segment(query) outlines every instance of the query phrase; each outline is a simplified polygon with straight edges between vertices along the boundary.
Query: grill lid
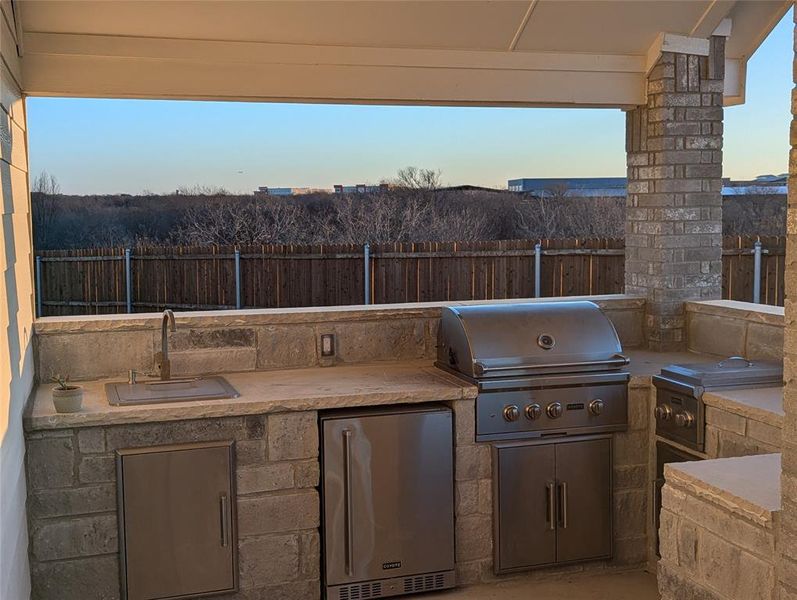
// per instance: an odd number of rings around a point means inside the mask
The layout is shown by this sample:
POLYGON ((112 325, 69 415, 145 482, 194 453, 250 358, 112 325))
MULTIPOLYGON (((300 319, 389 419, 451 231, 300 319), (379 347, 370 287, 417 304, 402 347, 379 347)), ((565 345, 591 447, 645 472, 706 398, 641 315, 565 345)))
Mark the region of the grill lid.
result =
POLYGON ((535 374, 595 371, 616 369, 628 363, 628 359, 621 355, 622 347, 613 325, 594 303, 586 301, 540 303, 479 305, 443 308, 437 364, 474 378, 512 377, 535 374))
POLYGON ((699 364, 674 364, 664 368, 661 372, 662 376, 691 386, 707 388, 738 387, 749 387, 765 385, 777 385, 783 382, 783 367, 780 362, 770 361, 750 361, 740 356, 732 356, 717 363, 699 364))

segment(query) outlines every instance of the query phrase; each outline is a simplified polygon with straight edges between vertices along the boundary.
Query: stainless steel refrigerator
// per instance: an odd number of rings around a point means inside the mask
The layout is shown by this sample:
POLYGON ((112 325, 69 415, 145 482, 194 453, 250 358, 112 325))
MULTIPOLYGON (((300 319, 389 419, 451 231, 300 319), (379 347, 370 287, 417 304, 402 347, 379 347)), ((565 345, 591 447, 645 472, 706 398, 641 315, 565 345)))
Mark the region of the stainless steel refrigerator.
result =
POLYGON ((401 406, 328 412, 321 417, 322 451, 323 554, 325 593, 327 600, 349 600, 384 597, 454 587, 453 434, 451 409, 438 405, 401 406))

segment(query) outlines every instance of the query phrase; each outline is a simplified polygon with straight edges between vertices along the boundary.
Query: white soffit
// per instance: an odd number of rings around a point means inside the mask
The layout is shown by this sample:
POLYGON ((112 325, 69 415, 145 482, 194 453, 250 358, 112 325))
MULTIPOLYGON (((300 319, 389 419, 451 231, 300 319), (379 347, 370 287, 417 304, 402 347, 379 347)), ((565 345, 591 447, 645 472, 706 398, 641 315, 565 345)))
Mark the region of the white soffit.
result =
POLYGON ((743 102, 745 62, 792 3, 784 0, 490 0, 309 1, 167 0, 13 0, 22 10, 23 83, 26 93, 34 95, 407 104, 626 107, 644 103, 645 75, 661 51, 706 53, 710 35, 731 29, 726 54, 735 78, 726 88, 726 101, 743 102))

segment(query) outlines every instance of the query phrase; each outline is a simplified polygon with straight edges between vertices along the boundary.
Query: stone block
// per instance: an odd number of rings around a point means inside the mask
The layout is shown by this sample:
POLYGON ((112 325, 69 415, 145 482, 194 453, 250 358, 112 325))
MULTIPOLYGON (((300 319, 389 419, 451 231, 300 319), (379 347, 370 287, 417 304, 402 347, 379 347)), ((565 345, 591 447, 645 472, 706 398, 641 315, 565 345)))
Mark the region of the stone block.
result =
POLYGON ((456 520, 456 562, 465 562, 489 558, 492 554, 492 521, 490 517, 481 515, 462 516, 456 520))
POLYGON ((298 488, 310 488, 319 486, 320 474, 320 465, 317 459, 296 462, 294 465, 294 472, 295 486, 298 488))
POLYGON ((338 323, 333 326, 332 331, 336 336, 338 362, 353 363, 388 360, 401 360, 422 359, 425 353, 425 326, 423 320, 403 319, 393 319, 376 322, 360 322, 338 323))
POLYGON ((746 432, 746 419, 742 416, 735 414, 710 406, 706 407, 706 422, 719 429, 744 436, 746 432))
MULTIPOLYGON (((254 347, 256 343, 256 336, 254 328, 223 327, 225 328, 180 328, 175 332, 169 334, 169 348, 174 351, 239 347, 254 347)), ((160 351, 160 336, 155 337, 153 351, 160 351)))
POLYGON ((647 494, 645 490, 630 490, 614 492, 614 539, 621 539, 638 537, 645 534, 647 521, 647 494))
POLYGON ((26 446, 27 474, 28 485, 32 489, 47 489, 71 486, 74 482, 75 460, 75 451, 73 437, 54 437, 52 438, 28 439, 26 446))
POLYGON ((80 335, 54 334, 37 336, 38 362, 37 372, 43 380, 55 374, 69 374, 72 381, 96 379, 112 376, 123 376, 130 369, 148 373, 154 371, 153 332, 147 331, 129 331, 121 332, 109 331, 107 332, 85 332, 80 335))
POLYGON ((613 550, 613 557, 612 564, 625 567, 642 565, 647 563, 649 548, 648 539, 645 535, 644 537, 628 538, 616 541, 613 550))
POLYGON ((252 429, 245 427, 244 419, 240 417, 226 417, 214 419, 201 419, 186 421, 177 421, 113 426, 106 429, 106 442, 108 450, 160 445, 212 441, 252 439, 252 429))
POLYGON ((642 489, 646 489, 648 484, 648 469, 647 465, 631 465, 629 466, 618 466, 614 468, 613 475, 613 485, 615 490, 642 489))
POLYGON ((239 541, 239 561, 240 587, 244 589, 261 587, 265 585, 290 581, 295 581, 299 575, 299 540, 297 535, 272 535, 244 538, 239 541))
POLYGON ((774 447, 781 447, 781 428, 755 420, 748 419, 747 426, 747 436, 753 439, 767 444, 774 447))
POLYGON ((302 412, 300 413, 282 413, 270 415, 267 422, 268 432, 268 458, 273 461, 284 460, 314 458, 318 456, 318 448, 319 440, 317 422, 317 416, 315 412, 302 412))
POLYGON ((221 348, 175 351, 170 353, 172 376, 190 376, 255 370, 257 359, 257 349, 253 347, 231 347, 221 348))
POLYGON ((257 369, 270 369, 304 367, 309 367, 317 364, 320 353, 316 347, 320 342, 320 334, 317 338, 315 329, 310 326, 290 325, 284 326, 277 325, 258 328, 257 333, 257 369))
POLYGON ((280 463, 271 463, 259 466, 238 468, 236 472, 237 491, 238 495, 289 489, 294 486, 294 473, 293 464, 286 462, 280 463))
POLYGON ((235 442, 235 456, 237 465, 241 466, 264 463, 266 459, 266 440, 240 440, 235 442))
POLYGON ((118 531, 116 514, 112 514, 43 521, 35 525, 32 531, 32 556, 39 561, 46 561, 115 553, 118 549, 118 531))
POLYGON ((317 580, 299 581, 282 583, 244 590, 232 597, 225 596, 220 600, 316 600, 320 598, 320 582, 317 580))
POLYGON ((116 510, 116 486, 110 484, 73 488, 67 488, 35 491, 28 496, 28 511, 30 519, 34 519, 67 516, 72 516, 116 510))
POLYGON ((490 446, 483 444, 459 447, 455 448, 455 477, 457 481, 461 481, 490 478, 492 473, 490 446))
POLYGON ((690 572, 696 571, 699 539, 697 526, 692 522, 686 519, 680 519, 675 533, 677 540, 677 552, 678 564, 683 568, 690 572))
POLYGON ((469 480, 467 481, 457 481, 455 487, 455 513, 457 518, 478 513, 479 493, 479 482, 476 480, 469 480))
POLYGON ((652 414, 651 391, 651 387, 644 387, 642 388, 634 388, 629 390, 628 405, 628 420, 629 429, 634 430, 648 430, 650 426, 651 412, 652 414))
POLYGON ((784 332, 783 327, 758 323, 750 323, 747 330, 746 349, 745 356, 751 359, 770 360, 780 360, 783 354, 784 336, 784 332))
POLYGON ((663 600, 726 600, 728 599, 705 587, 699 585, 681 573, 676 567, 664 561, 659 561, 657 568, 658 573, 658 588, 663 600))
POLYGON ((461 446, 471 445, 475 444, 475 400, 461 400, 453 403, 455 438, 455 446, 461 446))
POLYGON ((93 454, 105 452, 105 430, 101 427, 91 427, 78 430, 77 434, 79 451, 83 454, 93 454))
POLYGON ((31 598, 38 600, 116 600, 120 599, 119 566, 116 554, 75 560, 40 563, 36 562, 31 565, 31 581, 32 587, 31 598))
POLYGON ((648 462, 648 432, 644 431, 634 431, 632 432, 623 432, 615 435, 613 452, 615 465, 621 466, 638 465, 646 465, 648 462))
POLYGON ((272 533, 276 533, 316 528, 319 524, 319 498, 316 490, 303 490, 294 492, 275 492, 260 496, 244 496, 238 498, 238 513, 239 533, 242 537, 272 533))
POLYGON ((299 576, 303 579, 318 579, 320 576, 321 554, 320 549, 320 536, 318 530, 313 532, 305 533, 299 535, 300 562, 299 569, 299 576))
POLYGON ((115 456, 105 455, 99 456, 87 456, 82 458, 79 464, 79 481, 82 483, 97 483, 112 482, 116 481, 116 463, 115 456))
POLYGON ((744 344, 746 321, 730 319, 724 317, 698 313, 689 313, 687 321, 687 336, 688 348, 692 351, 724 356, 741 355, 745 352, 744 344))

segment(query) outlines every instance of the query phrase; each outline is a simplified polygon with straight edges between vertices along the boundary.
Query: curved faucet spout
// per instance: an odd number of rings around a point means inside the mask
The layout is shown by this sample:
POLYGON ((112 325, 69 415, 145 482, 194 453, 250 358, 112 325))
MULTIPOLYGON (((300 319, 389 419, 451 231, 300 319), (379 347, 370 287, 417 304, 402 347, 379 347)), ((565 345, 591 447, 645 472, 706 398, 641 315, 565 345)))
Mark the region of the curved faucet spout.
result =
POLYGON ((176 332, 176 324, 174 315, 172 309, 165 309, 162 318, 161 339, 160 366, 160 380, 169 380, 171 374, 170 361, 168 351, 168 331, 176 332))

